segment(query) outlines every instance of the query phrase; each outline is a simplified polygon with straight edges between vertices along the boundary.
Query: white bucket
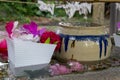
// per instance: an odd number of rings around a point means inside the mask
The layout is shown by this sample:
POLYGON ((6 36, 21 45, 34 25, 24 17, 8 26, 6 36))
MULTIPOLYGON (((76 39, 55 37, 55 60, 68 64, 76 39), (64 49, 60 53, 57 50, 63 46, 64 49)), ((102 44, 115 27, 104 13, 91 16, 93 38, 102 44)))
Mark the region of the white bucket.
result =
MULTIPOLYGON (((50 61, 53 54, 54 50, 56 46, 55 44, 51 44, 37 43, 29 41, 24 41, 20 39, 14 38, 15 39, 11 39, 7 38, 8 55, 8 59, 9 59, 11 66, 12 64, 11 68, 12 66, 12 71, 15 72, 14 70, 14 68, 24 67, 37 65, 48 64, 49 64, 50 61)), ((39 68, 43 68, 44 66, 43 67, 39 67, 39 68)), ((17 73, 13 73, 15 74, 17 73)))

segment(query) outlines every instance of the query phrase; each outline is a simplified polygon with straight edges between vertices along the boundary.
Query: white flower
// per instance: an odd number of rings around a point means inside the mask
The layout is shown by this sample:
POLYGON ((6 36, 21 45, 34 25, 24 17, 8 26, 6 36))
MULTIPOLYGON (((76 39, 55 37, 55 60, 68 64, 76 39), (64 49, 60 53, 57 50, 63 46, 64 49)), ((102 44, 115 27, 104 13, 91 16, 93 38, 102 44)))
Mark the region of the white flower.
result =
POLYGON ((33 34, 24 34, 20 36, 17 38, 24 40, 30 41, 37 42, 40 40, 39 36, 35 35, 37 36, 33 37, 33 34))

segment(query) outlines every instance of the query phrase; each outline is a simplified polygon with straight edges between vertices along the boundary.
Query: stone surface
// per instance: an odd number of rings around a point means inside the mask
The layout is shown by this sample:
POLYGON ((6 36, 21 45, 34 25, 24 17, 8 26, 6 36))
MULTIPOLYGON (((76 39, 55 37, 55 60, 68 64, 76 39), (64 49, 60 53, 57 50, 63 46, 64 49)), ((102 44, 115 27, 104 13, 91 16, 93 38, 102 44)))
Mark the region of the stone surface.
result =
MULTIPOLYGON (((119 75, 120 71, 120 66, 118 67, 111 67, 107 69, 103 70, 95 71, 90 71, 83 73, 77 73, 76 75, 76 73, 65 75, 56 76, 52 77, 46 77, 40 78, 42 77, 33 79, 36 80, 120 80, 120 73, 119 75)), ((112 49, 112 53, 111 57, 117 57, 115 56, 120 57, 120 53, 119 55, 120 51, 120 48, 119 47, 115 47, 112 49)), ((19 79, 22 80, 22 79, 23 78, 19 79)))
POLYGON ((119 75, 120 71, 120 68, 118 67, 115 68, 110 68, 106 70, 94 72, 87 72, 83 74, 74 74, 59 76, 52 77, 50 78, 45 78, 41 80, 120 80, 120 73, 119 75))
MULTIPOLYGON (((100 71, 96 71, 86 72, 82 74, 81 73, 73 74, 63 75, 51 77, 46 77, 33 79, 36 80, 120 80, 120 66, 118 67, 113 67, 100 71)), ((120 47, 113 47, 112 53, 111 56, 116 57, 120 57, 120 47)), ((21 78, 15 79, 16 80, 28 80, 28 78, 26 77, 21 78)), ((14 79, 10 79, 6 78, 6 80, 8 79, 9 80, 14 80, 14 79)), ((3 80, 5 80, 4 78, 3 80)))
POLYGON ((94 3, 93 4, 93 22, 101 24, 104 24, 104 14, 105 8, 104 10, 105 4, 104 2, 96 2, 94 3))
MULTIPOLYGON (((43 80, 120 80, 120 66, 118 67, 112 67, 104 70, 98 71, 92 71, 86 72, 82 74, 81 73, 75 74, 71 74, 67 75, 57 76, 46 78, 40 79, 43 80)), ((120 57, 120 47, 113 47, 111 57, 120 57)))

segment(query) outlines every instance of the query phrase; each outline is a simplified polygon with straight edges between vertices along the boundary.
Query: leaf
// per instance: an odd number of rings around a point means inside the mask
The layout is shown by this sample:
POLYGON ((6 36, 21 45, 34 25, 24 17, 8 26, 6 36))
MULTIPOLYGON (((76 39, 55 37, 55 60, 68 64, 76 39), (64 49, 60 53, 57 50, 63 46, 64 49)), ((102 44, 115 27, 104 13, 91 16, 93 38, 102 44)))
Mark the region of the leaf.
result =
POLYGON ((50 44, 50 38, 46 38, 48 39, 45 41, 45 43, 50 44))
POLYGON ((55 42, 53 43, 56 44, 59 42, 57 41, 55 42))

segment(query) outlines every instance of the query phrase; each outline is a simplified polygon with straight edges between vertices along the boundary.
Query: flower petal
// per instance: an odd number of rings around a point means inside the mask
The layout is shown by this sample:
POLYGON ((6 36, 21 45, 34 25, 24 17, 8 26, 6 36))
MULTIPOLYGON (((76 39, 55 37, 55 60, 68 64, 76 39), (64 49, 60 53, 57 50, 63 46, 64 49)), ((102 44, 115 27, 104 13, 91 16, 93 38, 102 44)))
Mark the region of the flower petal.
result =
POLYGON ((11 21, 7 23, 5 27, 9 37, 11 38, 12 32, 14 26, 14 22, 12 21, 11 21))

